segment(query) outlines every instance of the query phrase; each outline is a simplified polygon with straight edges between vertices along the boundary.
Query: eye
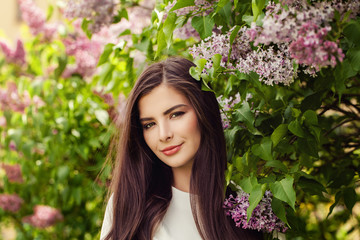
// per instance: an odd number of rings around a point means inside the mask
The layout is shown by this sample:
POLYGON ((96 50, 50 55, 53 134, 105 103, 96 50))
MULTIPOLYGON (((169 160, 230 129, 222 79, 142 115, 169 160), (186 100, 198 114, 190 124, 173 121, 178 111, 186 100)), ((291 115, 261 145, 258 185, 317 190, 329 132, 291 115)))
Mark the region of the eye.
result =
POLYGON ((147 123, 143 125, 143 129, 146 130, 150 129, 151 127, 155 125, 155 123, 153 122, 149 122, 151 123, 147 123))
POLYGON ((170 118, 175 118, 183 115, 184 114, 186 113, 184 112, 174 112, 176 113, 172 113, 170 116, 170 118))

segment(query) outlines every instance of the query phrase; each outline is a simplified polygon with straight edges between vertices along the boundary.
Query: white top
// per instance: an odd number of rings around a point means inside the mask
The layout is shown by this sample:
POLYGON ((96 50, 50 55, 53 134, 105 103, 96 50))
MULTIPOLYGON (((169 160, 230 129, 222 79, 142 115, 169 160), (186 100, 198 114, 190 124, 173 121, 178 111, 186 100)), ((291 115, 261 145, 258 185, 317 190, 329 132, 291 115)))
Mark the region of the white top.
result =
MULTIPOLYGON (((170 204, 166 213, 162 221, 159 225, 152 240, 202 240, 197 230, 194 219, 192 214, 190 202, 190 197, 189 193, 181 191, 173 187, 172 188, 172 198, 170 204)), ((109 200, 108 204, 106 208, 105 215, 102 227, 100 240, 104 239, 109 231, 112 224, 113 195, 109 200)))

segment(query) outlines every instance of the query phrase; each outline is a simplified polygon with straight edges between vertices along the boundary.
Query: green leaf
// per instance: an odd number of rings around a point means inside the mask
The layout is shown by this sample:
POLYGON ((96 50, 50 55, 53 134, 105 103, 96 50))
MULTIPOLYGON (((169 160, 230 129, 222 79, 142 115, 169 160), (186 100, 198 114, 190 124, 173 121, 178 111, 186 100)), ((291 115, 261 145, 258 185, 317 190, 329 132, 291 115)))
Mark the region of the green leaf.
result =
POLYGON ((215 23, 211 16, 209 15, 205 15, 207 16, 194 16, 191 22, 191 24, 199 34, 202 40, 212 35, 212 30, 214 27, 215 23))
POLYGON ((252 177, 246 177, 242 179, 239 183, 239 184, 243 191, 245 191, 245 192, 250 194, 253 189, 254 188, 258 185, 259 185, 256 177, 254 176, 250 176, 252 177))
POLYGON ((293 188, 293 184, 294 180, 292 176, 285 176, 287 177, 279 181, 274 182, 276 183, 270 184, 271 193, 272 192, 274 196, 275 197, 289 204, 289 205, 295 212, 295 206, 296 194, 293 188))
POLYGON ((250 220, 252 213, 255 208, 259 203, 261 200, 263 196, 262 188, 260 184, 256 184, 258 185, 255 185, 250 193, 249 200, 249 206, 247 209, 247 222, 250 220))
POLYGON ((343 190, 344 201, 345 205, 350 212, 351 212, 357 200, 357 195, 354 189, 355 188, 350 188, 348 187, 343 190))
POLYGON ((271 136, 271 139, 273 143, 274 148, 286 135, 288 130, 288 124, 280 124, 274 131, 271 136))
POLYGON ((239 109, 238 108, 234 114, 234 121, 237 122, 243 122, 251 133, 258 135, 260 135, 260 133, 254 126, 255 117, 253 112, 251 112, 250 107, 248 102, 244 102, 239 109))
POLYGON ((251 26, 252 21, 253 23, 254 17, 255 16, 247 15, 243 15, 242 17, 242 21, 247 22, 245 23, 249 26, 251 26))
POLYGON ((165 35, 162 29, 160 29, 157 34, 157 50, 155 56, 155 58, 158 58, 161 54, 162 50, 164 50, 166 48, 167 44, 167 42, 165 38, 165 35))
POLYGON ((89 39, 91 39, 92 35, 92 33, 89 29, 89 25, 94 22, 91 20, 87 20, 85 17, 82 21, 81 27, 84 32, 89 39))
POLYGON ((68 178, 69 173, 70 171, 68 166, 64 165, 65 166, 61 166, 58 168, 57 175, 58 179, 61 181, 63 181, 68 178))
POLYGON ((66 67, 67 63, 67 56, 65 55, 58 57, 58 66, 55 70, 54 72, 55 76, 55 79, 58 79, 62 74, 66 67))
POLYGON ((95 110, 95 112, 94 112, 97 119, 102 125, 106 126, 108 122, 109 118, 108 112, 102 109, 97 109, 99 110, 95 110))
POLYGON ((220 54, 216 54, 212 56, 212 59, 213 63, 212 67, 214 70, 214 75, 216 71, 218 71, 219 68, 221 68, 220 63, 221 65, 222 55, 220 54))
POLYGON ((299 138, 297 142, 298 142, 298 146, 301 151, 307 154, 316 158, 319 158, 318 151, 318 144, 314 138, 312 137, 308 137, 306 138, 299 138))
POLYGON ((278 218, 285 223, 288 224, 286 217, 286 213, 285 208, 282 202, 278 199, 274 197, 272 199, 271 206, 273 211, 278 218))
POLYGON ((190 75, 195 79, 199 81, 200 81, 202 72, 204 68, 207 61, 206 59, 198 59, 196 60, 195 61, 196 67, 191 67, 189 71, 190 75))
POLYGON ((238 25, 236 26, 235 27, 231 33, 230 38, 230 45, 231 47, 233 43, 236 38, 236 35, 237 37, 239 31, 241 28, 242 27, 238 25))
POLYGON ((343 194, 343 193, 341 190, 337 192, 335 196, 335 201, 330 207, 329 212, 327 216, 327 218, 330 216, 333 210, 340 200, 343 194))
POLYGON ((360 47, 356 47, 358 48, 350 48, 346 54, 350 62, 352 69, 358 72, 360 71, 360 47))
POLYGON ((100 57, 98 64, 99 67, 101 65, 108 61, 110 55, 113 51, 113 47, 116 45, 112 43, 109 43, 105 45, 104 50, 101 56, 100 57))
POLYGON ((54 6, 52 5, 51 4, 48 8, 47 12, 46 21, 49 21, 51 18, 53 14, 54 10, 54 6))
POLYGON ((216 12, 218 12, 231 0, 220 0, 219 2, 218 0, 216 12))
POLYGON ((281 161, 277 160, 272 160, 267 162, 266 162, 265 166, 268 167, 272 167, 280 170, 284 172, 287 172, 287 168, 281 161))
POLYGON ((319 91, 321 92, 316 92, 305 97, 305 99, 301 102, 301 106, 300 108, 302 112, 303 112, 309 109, 313 110, 317 110, 321 105, 322 97, 324 95, 323 91, 319 91))
POLYGON ((120 11, 119 9, 117 15, 114 16, 113 23, 118 23, 120 22, 122 18, 124 18, 128 20, 129 20, 128 13, 126 9, 125 8, 121 8, 120 11))
POLYGON ((305 123, 309 125, 309 126, 312 125, 316 125, 318 124, 318 120, 316 112, 312 110, 308 110, 304 113, 305 123))
POLYGON ((354 22, 346 26, 343 32, 346 38, 352 43, 358 46, 360 46, 360 23, 355 21, 354 22))
POLYGON ((168 14, 163 26, 163 30, 168 50, 169 49, 171 45, 172 41, 173 33, 176 27, 176 21, 177 17, 175 13, 173 12, 168 13, 168 14))
POLYGON ((306 177, 300 177, 298 181, 297 185, 303 189, 303 190, 311 195, 315 195, 322 196, 322 193, 325 192, 325 193, 327 192, 324 186, 320 183, 314 179, 304 178, 306 177))
POLYGON ((264 9, 265 4, 265 0, 252 0, 252 10, 254 18, 254 21, 256 21, 258 17, 262 12, 263 7, 264 9))
POLYGON ((194 0, 179 0, 181 1, 176 1, 176 3, 170 10, 170 12, 178 9, 190 6, 195 6, 194 0))
POLYGON ((233 171, 233 164, 228 164, 228 166, 227 170, 225 174, 226 185, 229 185, 232 175, 233 171))
POLYGON ((299 137, 305 138, 306 136, 306 135, 299 121, 298 120, 298 119, 295 120, 290 122, 289 126, 288 124, 288 129, 295 135, 299 137))
POLYGON ((255 155, 259 157, 264 160, 273 160, 272 153, 272 142, 270 138, 268 137, 264 137, 261 141, 261 143, 259 144, 255 144, 251 149, 251 150, 253 153, 255 155))

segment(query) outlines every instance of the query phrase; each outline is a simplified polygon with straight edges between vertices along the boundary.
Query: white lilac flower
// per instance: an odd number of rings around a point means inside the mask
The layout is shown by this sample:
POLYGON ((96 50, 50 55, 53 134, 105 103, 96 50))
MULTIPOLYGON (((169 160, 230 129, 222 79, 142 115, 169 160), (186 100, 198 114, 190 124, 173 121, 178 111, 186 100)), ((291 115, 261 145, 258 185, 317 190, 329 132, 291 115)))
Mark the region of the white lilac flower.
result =
POLYGON ((232 115, 233 108, 235 105, 241 101, 239 92, 235 96, 234 100, 233 97, 225 98, 222 95, 217 98, 217 100, 220 106, 220 110, 223 128, 224 129, 226 129, 230 127, 231 126, 230 117, 231 113, 232 115))
POLYGON ((265 50, 260 48, 254 51, 247 55, 245 59, 239 59, 235 68, 244 73, 256 72, 259 76, 259 80, 263 82, 268 85, 278 84, 281 83, 288 86, 293 82, 294 77, 296 77, 296 73, 294 70, 292 60, 289 58, 288 53, 286 46, 282 45, 279 50, 274 50, 272 46, 265 50))

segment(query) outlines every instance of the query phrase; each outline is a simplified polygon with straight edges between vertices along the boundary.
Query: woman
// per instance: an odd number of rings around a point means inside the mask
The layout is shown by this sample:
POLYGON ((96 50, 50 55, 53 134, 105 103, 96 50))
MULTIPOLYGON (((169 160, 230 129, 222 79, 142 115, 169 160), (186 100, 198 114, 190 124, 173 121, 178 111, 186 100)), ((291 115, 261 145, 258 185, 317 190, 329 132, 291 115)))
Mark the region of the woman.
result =
POLYGON ((183 239, 208 239, 212 240, 227 239, 261 239, 261 235, 256 232, 235 228, 233 221, 226 216, 223 208, 224 192, 224 172, 226 168, 226 148, 218 104, 214 93, 201 90, 201 83, 190 76, 189 70, 193 63, 183 58, 170 58, 162 62, 156 63, 148 67, 141 75, 135 85, 128 99, 123 128, 122 137, 119 141, 116 158, 116 163, 111 190, 113 194, 109 201, 106 212, 101 235, 101 239, 151 239, 160 240, 183 239))

